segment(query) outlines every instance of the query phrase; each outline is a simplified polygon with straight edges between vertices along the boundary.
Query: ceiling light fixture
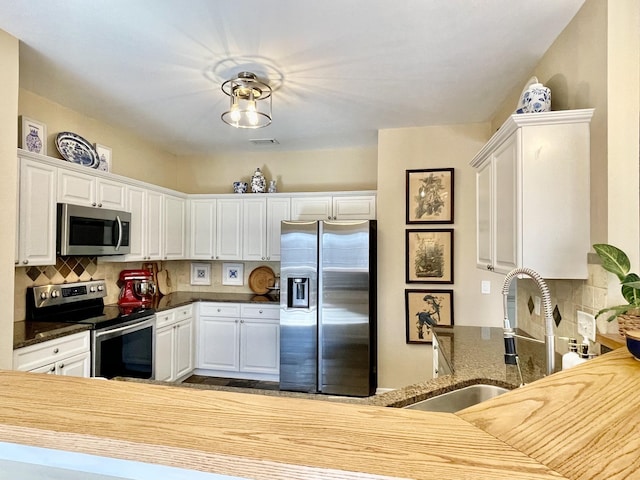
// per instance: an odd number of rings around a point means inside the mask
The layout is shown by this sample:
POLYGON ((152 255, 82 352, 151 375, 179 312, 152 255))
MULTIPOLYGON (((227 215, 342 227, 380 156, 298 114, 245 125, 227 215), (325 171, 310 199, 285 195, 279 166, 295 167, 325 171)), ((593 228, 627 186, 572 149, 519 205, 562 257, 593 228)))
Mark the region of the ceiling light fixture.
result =
POLYGON ((271 106, 272 90, 269 85, 259 80, 255 74, 248 72, 241 72, 235 78, 225 81, 222 85, 222 91, 230 97, 230 106, 229 110, 223 113, 221 117, 224 122, 236 128, 247 128, 254 129, 264 127, 270 124, 272 120, 271 106))

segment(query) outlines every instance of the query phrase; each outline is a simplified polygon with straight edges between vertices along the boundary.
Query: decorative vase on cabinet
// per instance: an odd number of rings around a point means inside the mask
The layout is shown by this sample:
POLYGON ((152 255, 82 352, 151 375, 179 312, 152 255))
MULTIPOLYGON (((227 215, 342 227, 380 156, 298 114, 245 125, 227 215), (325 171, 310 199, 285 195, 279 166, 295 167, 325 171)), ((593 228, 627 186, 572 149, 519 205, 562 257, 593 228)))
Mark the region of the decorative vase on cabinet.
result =
POLYGON ((261 168, 257 168, 251 179, 251 188, 253 193, 264 193, 266 189, 266 181, 260 169, 261 168))

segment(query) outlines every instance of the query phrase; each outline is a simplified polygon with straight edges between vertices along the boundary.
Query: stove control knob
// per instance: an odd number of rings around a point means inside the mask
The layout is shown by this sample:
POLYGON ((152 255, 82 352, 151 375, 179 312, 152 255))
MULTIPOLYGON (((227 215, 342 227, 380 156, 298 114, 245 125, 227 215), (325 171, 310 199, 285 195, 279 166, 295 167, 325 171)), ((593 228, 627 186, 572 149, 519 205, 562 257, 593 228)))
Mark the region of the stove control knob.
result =
POLYGON ((44 300, 48 298, 48 295, 46 291, 42 291, 44 292, 41 292, 40 297, 43 301, 44 300))
POLYGON ((51 293, 51 298, 55 298, 59 297, 59 291, 55 290, 54 289, 51 293))
POLYGON ((91 286, 89 290, 93 293, 96 292, 96 288, 95 286, 91 286))
POLYGON ((104 286, 102 285, 98 285, 97 288, 98 291, 100 292, 104 290, 104 286))

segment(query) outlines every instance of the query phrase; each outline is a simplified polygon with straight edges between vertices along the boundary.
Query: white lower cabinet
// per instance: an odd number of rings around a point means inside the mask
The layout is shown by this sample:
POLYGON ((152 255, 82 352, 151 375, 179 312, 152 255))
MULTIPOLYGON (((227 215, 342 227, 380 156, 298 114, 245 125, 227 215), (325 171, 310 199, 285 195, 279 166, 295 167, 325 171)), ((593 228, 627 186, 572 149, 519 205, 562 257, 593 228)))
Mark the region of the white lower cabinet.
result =
POLYGON ((30 372, 83 377, 90 377, 91 366, 90 343, 90 337, 89 330, 17 349, 13 353, 13 369, 30 372))
POLYGON ((156 314, 155 359, 155 380, 172 382, 184 379, 193 372, 194 362, 194 339, 193 316, 193 305, 186 306, 164 311, 156 314))
POLYGON ((252 379, 278 380, 279 375, 279 305, 221 303, 201 302, 199 308, 198 325, 197 368, 199 373, 210 375, 252 379))

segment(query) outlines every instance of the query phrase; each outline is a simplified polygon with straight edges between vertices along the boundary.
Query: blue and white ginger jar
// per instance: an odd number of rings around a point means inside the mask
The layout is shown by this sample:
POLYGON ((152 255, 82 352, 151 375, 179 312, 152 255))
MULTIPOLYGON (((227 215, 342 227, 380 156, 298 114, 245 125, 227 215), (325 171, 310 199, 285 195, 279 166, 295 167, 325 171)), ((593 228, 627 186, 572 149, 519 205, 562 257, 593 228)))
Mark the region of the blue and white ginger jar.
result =
POLYGON ((251 179, 251 189, 253 193, 264 193, 266 190, 266 181, 260 169, 261 168, 257 168, 251 179))
POLYGON ((515 113, 532 113, 547 112, 551 110, 551 92, 549 88, 540 83, 533 83, 522 93, 522 97, 520 103, 521 107, 515 113))

